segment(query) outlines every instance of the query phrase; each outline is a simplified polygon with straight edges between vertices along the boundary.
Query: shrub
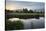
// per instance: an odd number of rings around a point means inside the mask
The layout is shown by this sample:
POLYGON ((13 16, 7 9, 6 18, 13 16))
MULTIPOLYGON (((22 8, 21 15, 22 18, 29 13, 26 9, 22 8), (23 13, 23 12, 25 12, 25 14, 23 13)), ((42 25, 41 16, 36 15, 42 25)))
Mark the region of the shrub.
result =
POLYGON ((13 30, 17 29, 15 30, 23 29, 24 27, 23 23, 20 21, 16 21, 10 22, 12 21, 6 21, 5 28, 7 30, 13 30))

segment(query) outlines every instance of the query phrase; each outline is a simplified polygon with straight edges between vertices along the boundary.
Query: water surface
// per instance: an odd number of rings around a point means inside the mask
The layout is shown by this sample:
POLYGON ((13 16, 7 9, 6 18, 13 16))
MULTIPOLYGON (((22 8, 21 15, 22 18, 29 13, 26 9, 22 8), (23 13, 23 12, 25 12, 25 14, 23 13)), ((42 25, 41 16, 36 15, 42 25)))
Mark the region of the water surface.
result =
POLYGON ((28 19, 24 19, 14 18, 11 19, 11 18, 8 20, 15 21, 21 20, 24 24, 24 29, 28 29, 37 28, 44 28, 45 18, 43 17, 38 18, 40 19, 32 18, 28 19))

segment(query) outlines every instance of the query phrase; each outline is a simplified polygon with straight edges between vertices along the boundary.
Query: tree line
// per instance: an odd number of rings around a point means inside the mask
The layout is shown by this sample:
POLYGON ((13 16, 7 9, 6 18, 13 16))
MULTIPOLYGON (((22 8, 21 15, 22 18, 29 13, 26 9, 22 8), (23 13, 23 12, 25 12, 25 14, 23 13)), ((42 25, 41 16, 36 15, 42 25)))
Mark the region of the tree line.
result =
POLYGON ((10 10, 5 9, 5 12, 10 12, 21 13, 33 13, 33 10, 30 9, 29 11, 26 7, 25 10, 23 7, 23 9, 19 11, 20 10, 14 10, 16 11, 10 10))
POLYGON ((23 8, 21 11, 21 9, 13 10, 9 10, 5 9, 5 13, 43 13, 44 15, 44 12, 40 11, 42 12, 35 12, 38 10, 34 10, 34 11, 30 9, 29 11, 27 8, 23 8))

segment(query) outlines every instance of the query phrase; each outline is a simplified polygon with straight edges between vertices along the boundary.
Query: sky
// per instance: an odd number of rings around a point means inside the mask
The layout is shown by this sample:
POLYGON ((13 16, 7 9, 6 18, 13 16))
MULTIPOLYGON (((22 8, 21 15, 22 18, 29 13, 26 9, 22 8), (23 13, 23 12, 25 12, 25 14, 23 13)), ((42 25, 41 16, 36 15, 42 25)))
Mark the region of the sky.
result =
POLYGON ((45 8, 45 4, 42 2, 35 2, 25 1, 21 1, 15 0, 17 1, 13 0, 6 0, 6 9, 11 10, 21 9, 26 8, 29 10, 30 9, 34 10, 37 9, 41 9, 45 8))

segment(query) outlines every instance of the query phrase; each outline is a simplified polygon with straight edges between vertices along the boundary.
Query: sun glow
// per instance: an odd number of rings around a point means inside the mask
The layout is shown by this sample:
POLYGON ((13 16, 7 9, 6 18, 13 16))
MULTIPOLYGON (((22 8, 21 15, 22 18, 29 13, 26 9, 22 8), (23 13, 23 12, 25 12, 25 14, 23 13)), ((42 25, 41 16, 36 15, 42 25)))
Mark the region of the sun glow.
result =
POLYGON ((15 10, 16 9, 14 5, 8 5, 7 4, 6 9, 11 10, 15 10))

